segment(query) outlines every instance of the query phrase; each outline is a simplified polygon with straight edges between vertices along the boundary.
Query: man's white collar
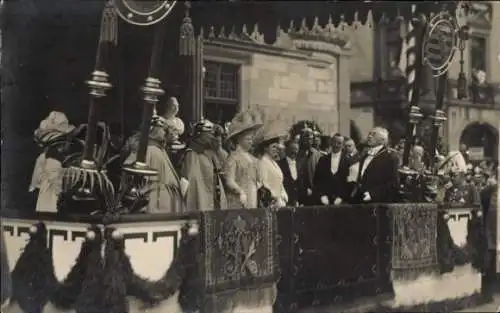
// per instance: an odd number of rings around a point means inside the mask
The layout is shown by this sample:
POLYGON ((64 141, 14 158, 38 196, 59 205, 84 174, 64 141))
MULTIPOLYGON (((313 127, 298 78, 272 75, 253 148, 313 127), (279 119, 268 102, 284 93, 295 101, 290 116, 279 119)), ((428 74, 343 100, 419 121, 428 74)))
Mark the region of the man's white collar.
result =
POLYGON ((369 149, 368 153, 373 156, 374 155, 375 155, 381 151, 384 147, 383 145, 378 145, 380 146, 376 146, 369 149))

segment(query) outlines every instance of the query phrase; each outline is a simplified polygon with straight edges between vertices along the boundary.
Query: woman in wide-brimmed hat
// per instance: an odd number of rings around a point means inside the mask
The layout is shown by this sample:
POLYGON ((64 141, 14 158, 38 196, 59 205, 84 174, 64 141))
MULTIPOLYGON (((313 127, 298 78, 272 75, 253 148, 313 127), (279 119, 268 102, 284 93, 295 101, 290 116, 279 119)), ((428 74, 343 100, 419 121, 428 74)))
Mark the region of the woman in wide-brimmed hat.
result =
POLYGON ((227 198, 229 208, 257 208, 257 160, 250 152, 252 148, 255 131, 262 127, 262 121, 259 112, 255 111, 245 111, 236 115, 232 121, 228 129, 227 140, 231 140, 236 148, 232 151, 227 159, 225 171, 226 185, 228 192, 227 198))
POLYGON ((273 121, 265 124, 265 125, 257 134, 254 142, 256 155, 259 157, 258 164, 258 174, 259 180, 262 186, 270 191, 274 206, 281 207, 285 206, 288 200, 288 196, 283 183, 283 174, 281 169, 276 160, 279 160, 279 152, 283 141, 287 134, 287 132, 283 125, 277 121, 273 121))
POLYGON ((59 147, 66 142, 67 135, 73 131, 75 127, 69 123, 65 114, 57 111, 52 111, 48 117, 41 121, 39 128, 34 133, 35 140, 43 150, 39 157, 36 160, 29 190, 32 191, 39 190, 36 207, 36 211, 52 212, 56 212, 58 200, 62 187, 62 158, 58 155, 59 147))

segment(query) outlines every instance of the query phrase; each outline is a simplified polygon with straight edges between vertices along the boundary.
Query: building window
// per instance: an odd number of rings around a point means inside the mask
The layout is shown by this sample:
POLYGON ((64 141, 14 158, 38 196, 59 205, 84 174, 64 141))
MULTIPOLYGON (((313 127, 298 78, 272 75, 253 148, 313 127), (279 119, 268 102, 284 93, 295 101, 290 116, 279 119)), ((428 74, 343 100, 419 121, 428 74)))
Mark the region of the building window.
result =
POLYGON ((238 111, 240 99, 240 66, 235 64, 223 63, 209 61, 205 62, 204 94, 204 113, 205 117, 217 123, 222 123, 229 122, 238 111))
POLYGON ((379 54, 380 70, 380 78, 385 79, 390 79, 401 75, 399 66, 402 50, 403 38, 405 30, 405 23, 399 21, 395 21, 386 25, 380 25, 378 29, 379 54))
POLYGON ((216 100, 219 101, 237 103, 239 102, 239 65, 224 63, 210 62, 206 62, 205 65, 206 70, 204 83, 205 95, 205 99, 212 101, 216 100))
POLYGON ((469 41, 470 41, 470 59, 471 73, 477 73, 480 71, 487 73, 487 40, 485 37, 477 36, 472 36, 469 41))

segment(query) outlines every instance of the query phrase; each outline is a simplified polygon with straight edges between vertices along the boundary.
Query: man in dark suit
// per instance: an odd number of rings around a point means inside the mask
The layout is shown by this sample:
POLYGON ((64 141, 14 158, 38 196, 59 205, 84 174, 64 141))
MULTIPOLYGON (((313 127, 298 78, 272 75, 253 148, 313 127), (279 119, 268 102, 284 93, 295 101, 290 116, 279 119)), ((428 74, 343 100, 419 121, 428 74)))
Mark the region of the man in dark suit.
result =
POLYGON ((347 157, 343 152, 344 141, 344 137, 339 134, 335 134, 332 139, 331 149, 331 153, 323 156, 319 160, 315 171, 314 182, 314 191, 319 204, 326 205, 333 204, 337 205, 343 202, 348 197, 347 188, 347 177, 349 173, 349 161, 347 157))
POLYGON ((313 205, 318 201, 315 201, 313 188, 314 182, 315 170, 318 162, 322 154, 312 146, 314 135, 312 129, 306 125, 302 131, 299 144, 300 146, 299 153, 297 157, 298 179, 298 187, 299 203, 302 205, 313 205))
POLYGON ((299 150, 299 143, 295 140, 288 140, 285 145, 285 152, 286 156, 278 162, 283 174, 283 183, 288 196, 287 206, 298 206, 298 175, 297 160, 296 160, 299 150))
POLYGON ((398 161, 396 157, 388 151, 387 147, 389 136, 387 129, 376 127, 368 134, 367 141, 368 151, 361 156, 360 161, 358 178, 356 187, 352 194, 354 202, 361 203, 367 203, 371 202, 384 203, 397 202, 398 198, 399 177, 398 174, 398 161))
POLYGON ((345 137, 344 142, 344 154, 348 160, 349 166, 349 174, 347 178, 347 189, 348 197, 347 201, 351 201, 350 195, 351 195, 356 185, 357 180, 359 171, 360 154, 357 149, 356 144, 352 138, 345 137))
POLYGON ((345 155, 349 160, 352 165, 358 161, 359 161, 359 155, 358 151, 356 147, 356 144, 352 138, 346 137, 345 136, 344 143, 344 151, 345 155))

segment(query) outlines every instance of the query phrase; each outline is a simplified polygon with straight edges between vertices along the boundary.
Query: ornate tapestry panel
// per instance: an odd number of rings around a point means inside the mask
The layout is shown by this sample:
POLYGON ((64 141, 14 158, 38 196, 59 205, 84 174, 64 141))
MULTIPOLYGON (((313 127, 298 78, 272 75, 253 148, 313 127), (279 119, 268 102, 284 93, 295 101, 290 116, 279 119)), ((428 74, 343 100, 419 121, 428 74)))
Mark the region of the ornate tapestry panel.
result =
POLYGON ((204 256, 204 265, 205 271, 203 276, 204 286, 207 293, 240 289, 261 287, 267 283, 272 284, 277 280, 276 222, 275 213, 268 210, 253 209, 251 210, 228 210, 203 212, 201 225, 204 256))
POLYGON ((280 237, 280 265, 282 274, 278 287, 279 294, 277 302, 285 312, 293 311, 295 307, 306 307, 310 305, 326 305, 332 303, 349 302, 356 298, 388 293, 391 289, 388 272, 390 256, 390 247, 389 218, 385 207, 371 205, 352 205, 287 208, 280 209, 278 213, 278 229, 280 237))
POLYGON ((431 273, 437 270, 438 265, 437 242, 437 219, 438 215, 437 204, 427 203, 410 203, 406 204, 393 204, 389 205, 393 218, 393 239, 392 262, 392 273, 395 278, 410 279, 425 273, 431 273))

